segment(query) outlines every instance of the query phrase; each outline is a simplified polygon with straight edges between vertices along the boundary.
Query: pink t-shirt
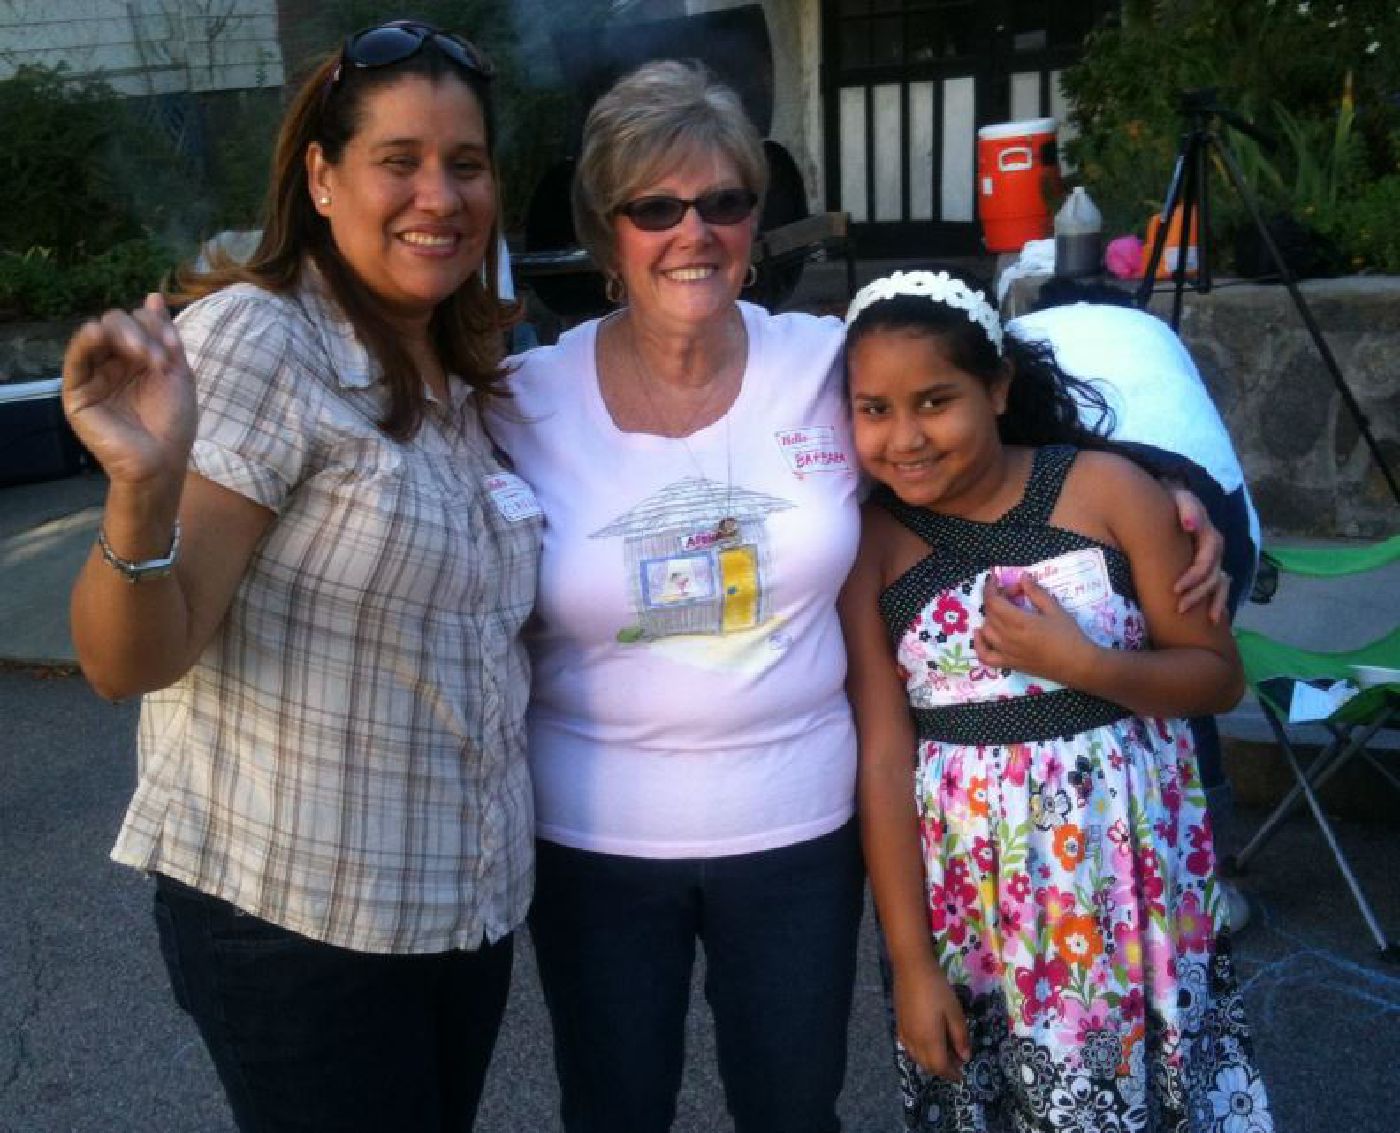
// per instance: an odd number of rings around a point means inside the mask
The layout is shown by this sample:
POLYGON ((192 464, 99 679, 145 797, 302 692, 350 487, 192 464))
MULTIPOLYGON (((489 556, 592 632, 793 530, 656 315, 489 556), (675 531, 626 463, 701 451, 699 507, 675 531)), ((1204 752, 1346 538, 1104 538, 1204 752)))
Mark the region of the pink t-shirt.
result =
POLYGON ((845 653, 835 603, 858 542, 857 469, 841 387, 839 321, 802 315, 774 315, 741 303, 749 340, 748 363, 736 401, 724 418, 683 440, 618 430, 600 396, 596 367, 597 322, 587 324, 522 357, 511 384, 516 397, 492 415, 490 430, 537 496, 546 517, 537 614, 530 640, 533 669, 529 746, 540 836, 572 847, 639 857, 708 857, 774 848, 821 836, 854 814, 855 736, 844 689, 845 653))

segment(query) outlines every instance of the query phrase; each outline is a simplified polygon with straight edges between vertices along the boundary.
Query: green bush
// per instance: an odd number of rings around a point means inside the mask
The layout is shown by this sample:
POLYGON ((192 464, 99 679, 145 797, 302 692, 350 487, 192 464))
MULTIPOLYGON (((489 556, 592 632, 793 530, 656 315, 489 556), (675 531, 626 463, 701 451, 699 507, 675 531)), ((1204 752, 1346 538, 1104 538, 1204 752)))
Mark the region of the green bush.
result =
MULTIPOLYGON (((1277 0, 1159 0, 1128 5, 1123 20, 1098 29, 1087 43, 1083 58, 1065 72, 1064 83, 1079 136, 1068 144, 1067 153, 1095 197, 1111 232, 1142 232, 1148 217, 1163 205, 1174 157, 1187 122, 1179 105, 1182 90, 1217 87, 1221 102, 1276 136, 1282 144, 1270 155, 1238 131, 1221 126, 1221 135, 1241 162, 1248 188, 1267 212, 1288 212, 1327 233, 1334 233, 1346 208, 1370 185, 1395 169, 1400 158, 1400 113, 1389 96, 1400 87, 1400 7, 1391 0, 1314 3, 1277 0)), ((1247 223, 1245 210, 1216 163, 1211 170, 1211 196, 1219 246, 1228 246, 1235 231, 1247 223)))
POLYGON ((23 66, 0 85, 0 207, 0 318, 48 318, 92 311, 138 299, 159 282, 176 259, 174 234, 194 231, 190 211, 204 208, 202 197, 169 141, 139 117, 136 101, 121 98, 98 79, 72 77, 64 67, 23 66))
POLYGON ((51 249, 36 246, 23 253, 0 252, 0 315, 12 318, 52 319, 92 313, 114 306, 130 307, 139 303, 146 294, 160 286, 178 258, 162 244, 145 236, 115 244, 101 253, 64 261, 51 249))
POLYGON ((38 245, 52 250, 59 260, 68 260, 84 244, 100 248, 139 235, 139 230, 115 183, 108 160, 115 140, 112 109, 116 98, 100 81, 71 79, 63 68, 22 67, 10 78, 0 82, 0 174, 0 249, 15 251, 38 245))
POLYGON ((1336 242, 1355 271, 1371 270, 1387 274, 1400 274, 1400 172, 1383 178, 1367 186, 1354 198, 1341 204, 1323 228, 1324 232, 1336 242))
POLYGON ((71 77, 65 69, 24 66, 0 84, 0 196, 0 318, 42 319, 89 313, 116 304, 130 305, 158 284, 178 257, 166 240, 151 235, 156 228, 181 228, 178 210, 199 199, 169 143, 133 113, 133 104, 96 79, 71 77))

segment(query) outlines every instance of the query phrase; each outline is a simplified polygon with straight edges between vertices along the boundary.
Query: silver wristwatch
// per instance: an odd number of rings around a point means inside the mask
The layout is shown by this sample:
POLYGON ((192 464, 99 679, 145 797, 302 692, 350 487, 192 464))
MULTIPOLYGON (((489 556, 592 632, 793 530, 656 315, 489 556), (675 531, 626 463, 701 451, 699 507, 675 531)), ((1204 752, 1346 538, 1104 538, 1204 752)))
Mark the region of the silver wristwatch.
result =
POLYGON ((98 531, 98 546, 104 560, 121 574, 130 584, 163 578, 171 574, 178 557, 181 538, 181 527, 177 518, 174 526, 170 548, 164 557, 133 562, 122 558, 113 551, 102 528, 98 531))

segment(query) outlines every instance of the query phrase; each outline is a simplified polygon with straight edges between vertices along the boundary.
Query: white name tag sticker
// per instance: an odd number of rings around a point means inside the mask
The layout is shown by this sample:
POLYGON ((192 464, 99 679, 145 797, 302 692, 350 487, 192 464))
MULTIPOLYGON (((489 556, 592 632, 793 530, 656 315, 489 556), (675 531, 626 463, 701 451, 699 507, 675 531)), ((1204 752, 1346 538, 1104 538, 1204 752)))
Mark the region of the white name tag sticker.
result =
POLYGON ((541 516, 543 512, 533 491, 525 481, 513 473, 502 472, 489 475, 482 482, 499 514, 508 522, 515 523, 541 516))
POLYGON ((790 469, 800 478, 810 473, 827 472, 852 472, 851 460, 838 440, 834 426, 813 426, 780 430, 775 435, 777 442, 790 469))
POLYGON ((1091 607, 1108 597, 1112 592, 1105 558, 1100 548, 1090 548, 1073 552, 1023 568, 999 568, 1003 570, 1019 570, 1029 574, 1069 612, 1091 607))

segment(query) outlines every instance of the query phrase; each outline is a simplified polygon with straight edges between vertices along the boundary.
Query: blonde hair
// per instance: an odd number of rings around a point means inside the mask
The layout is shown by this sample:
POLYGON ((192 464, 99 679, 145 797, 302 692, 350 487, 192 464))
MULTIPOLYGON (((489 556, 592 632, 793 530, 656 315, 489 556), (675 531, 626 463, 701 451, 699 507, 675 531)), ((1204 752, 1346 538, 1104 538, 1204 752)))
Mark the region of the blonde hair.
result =
POLYGON ((606 276, 615 273, 617 264, 613 215, 636 191, 695 154, 721 154, 733 163, 745 188, 763 197, 768 183, 768 168, 762 141, 736 93, 698 62, 663 61, 646 64, 622 78, 594 104, 585 122, 582 147, 571 195, 577 238, 606 276))

